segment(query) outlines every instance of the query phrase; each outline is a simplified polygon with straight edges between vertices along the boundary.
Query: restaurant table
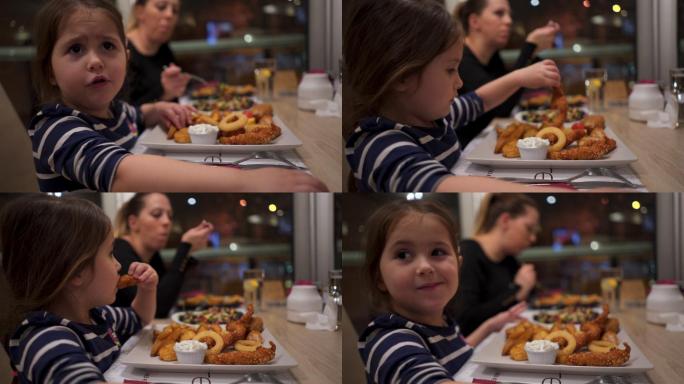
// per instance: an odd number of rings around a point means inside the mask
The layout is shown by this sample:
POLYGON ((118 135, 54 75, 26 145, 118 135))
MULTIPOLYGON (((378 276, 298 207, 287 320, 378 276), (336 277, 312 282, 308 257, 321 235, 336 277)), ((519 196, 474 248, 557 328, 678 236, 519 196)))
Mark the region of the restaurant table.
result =
MULTIPOLYGON (((263 318, 265 327, 299 364, 289 371, 297 382, 303 384, 311 384, 342 383, 342 331, 336 332, 306 329, 304 325, 287 321, 285 306, 269 306, 266 310, 255 313, 255 315, 263 318)), ((152 322, 156 325, 161 324, 168 324, 170 320, 166 319, 162 320, 158 319, 152 322)), ((116 381, 120 381, 124 378, 112 377, 116 381)))

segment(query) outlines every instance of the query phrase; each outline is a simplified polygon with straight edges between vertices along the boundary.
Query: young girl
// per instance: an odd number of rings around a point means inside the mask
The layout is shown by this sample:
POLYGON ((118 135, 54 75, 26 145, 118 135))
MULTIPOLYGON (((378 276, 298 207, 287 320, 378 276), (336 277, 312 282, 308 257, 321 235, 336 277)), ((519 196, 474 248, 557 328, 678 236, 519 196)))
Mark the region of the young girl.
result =
POLYGON ((325 191, 324 184, 305 173, 273 168, 245 171, 222 167, 213 167, 177 161, 158 156, 133 155, 129 152, 135 141, 134 130, 143 124, 149 126, 162 123, 183 126, 189 122, 190 114, 189 110, 176 104, 163 102, 143 105, 139 111, 124 102, 114 99, 124 83, 128 56, 121 16, 111 2, 104 0, 51 0, 40 11, 36 20, 36 88, 44 104, 42 110, 30 121, 28 133, 32 141, 35 166, 40 188, 44 191, 58 191, 88 188, 103 191, 147 191, 152 190, 175 191, 325 191))
POLYGON ((157 273, 147 264, 134 262, 126 272, 137 279, 138 285, 137 295, 130 308, 115 308, 108 305, 114 303, 121 266, 112 255, 113 233, 109 219, 99 207, 85 200, 37 195, 22 196, 6 206, 0 219, 0 240, 2 244, 2 269, 17 308, 7 312, 16 314, 23 320, 9 337, 9 357, 21 383, 67 383, 104 381, 103 374, 118 357, 121 344, 153 319, 156 303, 157 273))
POLYGON ((534 88, 559 85, 560 77, 556 64, 548 60, 513 72, 463 96, 455 97, 462 83, 457 70, 463 54, 463 34, 460 26, 449 14, 440 2, 433 0, 358 0, 351 14, 344 38, 344 53, 349 81, 354 93, 355 100, 353 121, 358 125, 348 139, 346 146, 346 156, 360 191, 449 191, 530 190, 526 187, 483 177, 458 177, 451 174, 450 170, 460 156, 460 147, 454 128, 466 124, 504 101, 521 87, 534 88))
POLYGON ((366 250, 366 275, 374 305, 388 312, 372 321, 360 337, 359 349, 366 368, 368 383, 411 382, 434 383, 447 383, 472 355, 472 346, 479 344, 489 333, 500 330, 507 322, 515 320, 526 307, 523 302, 491 318, 466 338, 462 336, 456 323, 444 314, 447 303, 456 293, 459 283, 459 268, 460 262, 457 247, 457 226, 447 209, 435 202, 421 200, 417 201, 397 201, 383 206, 373 214, 368 223, 366 250))

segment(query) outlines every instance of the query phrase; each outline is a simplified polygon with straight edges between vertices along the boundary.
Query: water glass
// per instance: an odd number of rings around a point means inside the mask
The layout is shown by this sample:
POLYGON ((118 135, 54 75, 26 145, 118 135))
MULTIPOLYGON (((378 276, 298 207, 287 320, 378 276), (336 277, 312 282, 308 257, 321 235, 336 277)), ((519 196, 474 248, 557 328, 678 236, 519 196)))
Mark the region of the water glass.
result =
POLYGON ((272 100, 274 92, 274 79, 276 71, 276 60, 271 58, 267 58, 263 59, 254 59, 254 70, 257 95, 263 100, 272 100))
POLYGON ((674 110, 675 123, 677 128, 684 127, 684 69, 680 68, 678 69, 670 70, 670 75, 671 79, 670 86, 671 94, 669 100, 671 100, 672 106, 674 110))
POLYGON ((619 312, 620 306, 620 290, 622 279, 622 269, 618 267, 619 268, 610 268, 601 270, 600 273, 601 278, 600 282, 602 298, 604 303, 609 305, 611 312, 619 312))
POLYGON ((607 71, 602 68, 594 68, 592 69, 586 69, 583 71, 588 107, 591 112, 594 113, 600 112, 604 110, 605 96, 605 88, 607 80, 607 71))
POLYGON ((681 77, 684 73, 684 68, 675 68, 669 70, 670 78, 670 90, 673 94, 674 93, 676 89, 683 89, 684 85, 681 81, 681 77))
POLYGON ((262 291, 264 279, 264 269, 248 269, 243 272, 243 292, 245 305, 252 304, 255 311, 261 310, 262 296, 262 291))
POLYGON ((340 328, 341 324, 342 308, 342 270, 329 270, 328 304, 329 305, 334 306, 336 311, 337 317, 337 322, 336 331, 340 328))

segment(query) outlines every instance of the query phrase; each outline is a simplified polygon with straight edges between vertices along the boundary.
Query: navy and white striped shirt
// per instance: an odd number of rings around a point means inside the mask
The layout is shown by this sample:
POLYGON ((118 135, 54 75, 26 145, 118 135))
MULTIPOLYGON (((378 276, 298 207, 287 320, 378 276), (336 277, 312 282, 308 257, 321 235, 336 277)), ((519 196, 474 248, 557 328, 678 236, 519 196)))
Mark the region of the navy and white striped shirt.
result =
POLYGON ((100 119, 59 104, 46 105, 29 123, 28 133, 32 141, 33 157, 40 190, 44 192, 55 192, 68 190, 87 189, 102 191, 111 190, 117 168, 121 160, 128 155, 136 140, 136 131, 138 126, 142 127, 142 119, 139 110, 121 101, 114 101, 111 108, 113 119, 100 119))
POLYGON ((414 127, 395 122, 382 117, 371 117, 362 119, 346 145, 346 157, 361 191, 394 192, 434 191, 443 178, 451 175, 450 170, 460 156, 461 150, 455 129, 474 120, 484 112, 483 100, 476 93, 473 92, 454 98, 449 116, 434 122, 436 127, 426 128, 414 127))
POLYGON ((358 346, 365 368, 368 383, 392 384, 397 383, 419 383, 430 384, 452 379, 459 369, 466 363, 473 353, 472 347, 467 344, 454 321, 448 318, 446 327, 436 327, 419 324, 395 314, 388 314, 379 317, 369 324, 360 337, 358 346))
POLYGON ((118 356, 120 347, 127 339, 142 328, 140 318, 131 308, 105 306, 92 309, 90 315, 95 324, 82 324, 67 320, 45 311, 30 313, 13 334, 9 342, 9 352, 12 363, 18 372, 20 383, 89 383, 104 380, 103 372, 111 366, 118 356))

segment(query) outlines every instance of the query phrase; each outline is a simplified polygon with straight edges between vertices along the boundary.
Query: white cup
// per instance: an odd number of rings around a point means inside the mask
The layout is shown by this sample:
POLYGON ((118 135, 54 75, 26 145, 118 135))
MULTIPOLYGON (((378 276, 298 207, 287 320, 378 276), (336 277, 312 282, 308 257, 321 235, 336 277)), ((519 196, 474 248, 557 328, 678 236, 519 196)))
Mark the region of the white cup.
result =
POLYGON ((322 309, 322 299, 315 285, 294 285, 287 299, 286 305, 287 311, 287 320, 290 321, 300 323, 305 323, 311 313, 320 313, 322 309))
POLYGON ((629 115, 630 119, 638 121, 647 121, 650 113, 654 111, 663 111, 663 108, 665 100, 657 84, 651 83, 643 83, 641 84, 635 84, 632 92, 629 97, 629 115))
POLYGON ((326 73, 305 73, 298 89, 298 108, 305 110, 316 110, 315 103, 310 102, 316 100, 323 100, 332 101, 334 92, 333 87, 326 73))

